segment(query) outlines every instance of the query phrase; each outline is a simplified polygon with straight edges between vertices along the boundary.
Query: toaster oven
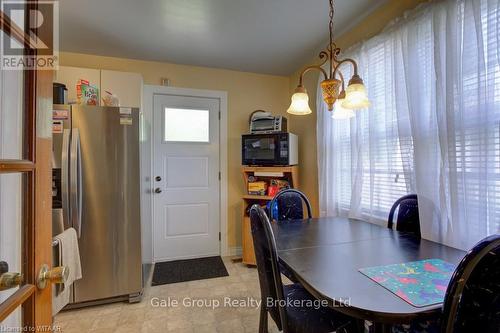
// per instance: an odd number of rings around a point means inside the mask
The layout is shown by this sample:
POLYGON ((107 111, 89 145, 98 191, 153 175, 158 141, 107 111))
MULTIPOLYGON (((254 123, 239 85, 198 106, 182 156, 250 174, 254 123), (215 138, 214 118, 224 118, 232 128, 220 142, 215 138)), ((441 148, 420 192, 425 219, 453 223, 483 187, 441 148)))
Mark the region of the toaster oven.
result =
POLYGON ((266 133, 287 132, 287 119, 282 116, 277 116, 267 115, 265 116, 258 116, 252 119, 250 123, 250 133, 254 134, 261 133, 266 133))

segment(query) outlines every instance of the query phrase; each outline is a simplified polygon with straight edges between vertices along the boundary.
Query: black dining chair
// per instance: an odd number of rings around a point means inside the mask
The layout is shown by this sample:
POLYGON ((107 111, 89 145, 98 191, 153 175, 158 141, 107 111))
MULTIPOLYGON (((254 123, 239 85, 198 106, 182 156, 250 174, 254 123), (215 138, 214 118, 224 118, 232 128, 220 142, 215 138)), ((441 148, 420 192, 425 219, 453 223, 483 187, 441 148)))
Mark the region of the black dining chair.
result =
POLYGON ((295 189, 286 189, 279 191, 270 203, 269 216, 271 220, 282 221, 304 219, 304 204, 307 211, 307 218, 312 218, 312 212, 311 205, 306 195, 300 191, 295 189), (276 213, 274 207, 277 206, 277 215, 276 213))
POLYGON ((449 283, 445 296, 442 315, 440 319, 433 322, 417 322, 410 325, 400 325, 393 327, 392 332, 396 333, 403 332, 407 333, 424 332, 459 333, 479 332, 484 333, 500 333, 500 235, 493 235, 482 240, 470 250, 458 265, 449 283))
POLYGON ((299 284, 283 285, 280 275, 280 268, 278 264, 278 254, 274 236, 270 222, 264 210, 258 205, 253 205, 250 211, 251 227, 258 271, 262 302, 260 314, 259 333, 268 333, 268 313, 275 322, 279 330, 285 333, 297 333, 350 332, 354 327, 354 320, 329 308, 314 306, 307 307, 307 303, 318 304, 318 301, 299 284), (291 303, 295 306, 286 306, 291 303))
POLYGON ((394 216, 397 209, 398 211, 397 215, 396 228, 397 231, 407 232, 411 232, 420 237, 420 227, 418 207, 418 200, 416 194, 411 194, 402 197, 395 202, 392 207, 389 214, 388 221, 388 228, 393 229, 394 225, 394 216))
POLYGON ((443 316, 442 333, 464 333, 468 332, 499 333, 500 329, 500 235, 497 234, 486 238, 473 247, 461 261, 454 273, 447 288, 443 310, 443 316))
MULTIPOLYGON (((271 221, 275 220, 279 222, 304 219, 304 206, 306 207, 307 213, 307 218, 312 218, 312 212, 311 205, 306 195, 300 191, 295 189, 284 189, 279 192, 276 195, 270 203, 268 216, 271 221)), ((297 282, 296 278, 287 268, 280 264, 281 271, 290 281, 297 282)))

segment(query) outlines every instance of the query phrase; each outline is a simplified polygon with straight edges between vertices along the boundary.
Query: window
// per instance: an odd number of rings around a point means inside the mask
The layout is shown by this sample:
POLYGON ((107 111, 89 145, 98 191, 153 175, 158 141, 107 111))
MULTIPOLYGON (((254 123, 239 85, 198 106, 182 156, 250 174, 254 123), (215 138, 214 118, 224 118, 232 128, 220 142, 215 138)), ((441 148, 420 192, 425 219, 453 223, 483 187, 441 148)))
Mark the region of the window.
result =
POLYGON ((450 196, 456 195, 456 201, 466 203, 469 224, 468 233, 479 237, 485 232, 492 234, 500 231, 500 65, 499 61, 500 51, 500 43, 498 32, 500 21, 500 8, 492 2, 483 0, 480 4, 480 17, 475 21, 472 6, 465 1, 459 8, 462 28, 464 32, 462 44, 464 61, 461 76, 454 92, 455 96, 454 112, 449 122, 451 129, 448 139, 451 143, 447 152, 450 156, 448 170, 450 174, 449 185, 450 196))
POLYGON ((370 110, 371 114, 367 114, 361 121, 362 143, 362 160, 370 163, 363 163, 363 174, 361 204, 361 211, 363 216, 368 217, 385 222, 389 211, 395 201, 402 196, 407 194, 409 190, 404 171, 397 117, 397 111, 395 97, 395 85, 392 79, 395 74, 394 64, 395 60, 395 43, 385 41, 367 51, 364 61, 371 66, 367 70, 366 81, 371 93, 370 97, 374 107, 370 110))
MULTIPOLYGON (((354 55, 362 66, 362 75, 370 95, 372 107, 368 112, 358 112, 353 123, 338 124, 335 128, 338 137, 337 146, 333 148, 334 153, 340 154, 341 171, 340 177, 335 180, 339 185, 339 208, 344 214, 350 211, 354 200, 358 206, 355 215, 374 222, 385 223, 390 209, 397 199, 409 193, 411 189, 410 180, 407 180, 404 165, 408 165, 412 155, 404 154, 401 147, 411 145, 411 138, 408 133, 400 133, 397 118, 397 105, 395 97, 396 86, 392 78, 396 75, 395 64, 395 43, 391 41, 383 41, 379 43, 374 43, 361 54, 354 55), (356 193, 351 192, 355 183, 356 193)), ((345 68, 343 72, 349 77, 349 69, 345 68)))
MULTIPOLYGON (((0 159, 23 159, 24 146, 26 143, 23 139, 24 130, 23 107, 24 107, 23 100, 25 96, 24 89, 24 73, 20 70, 1 70, 0 71, 0 159)), ((1 40, 7 41, 11 43, 18 44, 17 40, 8 36, 4 31, 0 31, 1 36, 1 40)))
POLYGON ((165 108, 165 112, 164 117, 165 121, 164 126, 164 142, 209 142, 209 110, 182 109, 176 108, 165 108))
POLYGON ((340 122, 329 118, 323 104, 319 99, 318 122, 318 152, 320 179, 320 197, 321 213, 327 215, 346 215, 385 224, 391 206, 399 197, 411 193, 418 194, 422 237, 467 250, 481 239, 491 234, 500 233, 500 33, 500 0, 449 0, 422 5, 389 27, 381 34, 352 49, 346 56, 357 60, 372 103, 370 110, 358 112, 350 122, 340 122))

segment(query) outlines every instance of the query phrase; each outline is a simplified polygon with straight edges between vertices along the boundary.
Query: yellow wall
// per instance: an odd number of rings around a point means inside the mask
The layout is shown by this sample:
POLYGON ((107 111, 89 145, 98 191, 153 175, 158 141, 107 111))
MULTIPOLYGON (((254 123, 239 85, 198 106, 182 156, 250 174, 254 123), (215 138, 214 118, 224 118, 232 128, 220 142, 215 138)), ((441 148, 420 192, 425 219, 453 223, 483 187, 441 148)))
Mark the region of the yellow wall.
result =
MULTIPOLYGON (((161 78, 170 78, 172 86, 179 87, 228 91, 228 169, 229 175, 228 229, 228 245, 232 247, 241 246, 241 214, 242 204, 240 198, 245 191, 240 170, 240 135, 248 131, 248 115, 256 109, 263 109, 278 114, 285 114, 290 102, 290 96, 298 82, 299 71, 288 77, 283 77, 210 68, 180 65, 160 62, 145 61, 62 52, 60 56, 60 64, 64 66, 84 67, 142 73, 145 84, 159 85, 161 78)), ((318 194, 318 179, 316 133, 316 111, 312 115, 303 117, 288 115, 291 131, 299 136, 300 176, 301 188, 311 200, 315 216, 319 213, 318 194)), ((390 20, 400 16, 406 11, 427 0, 390 0, 349 31, 337 39, 337 44, 344 49, 356 43, 371 37, 380 32, 390 20)), ((309 93, 311 109, 316 110, 316 89, 319 75, 308 73, 303 82, 309 93)), ((325 18, 325 30, 327 27, 327 18, 325 18)), ((317 62, 315 57, 310 63, 317 62)))
MULTIPOLYGON (((315 72, 309 72, 304 79, 304 85, 308 92, 310 99, 310 106, 314 114, 307 116, 295 116, 289 115, 290 121, 294 132, 300 137, 301 145, 300 154, 300 183, 302 189, 310 199, 315 215, 319 213, 319 201, 317 157, 316 132, 316 109, 317 87, 319 74, 315 72)), ((344 50, 357 43, 370 38, 381 32, 386 25, 392 20, 403 15, 405 11, 415 8, 419 3, 428 2, 428 0, 390 0, 364 19, 356 26, 336 39, 336 44, 344 50)), ((318 63, 318 58, 313 58, 310 63, 304 65, 296 72, 290 76, 290 94, 292 94, 297 85, 300 74, 301 68, 307 65, 318 63)), ((327 27, 327 19, 325 16, 325 30, 327 27)))
POLYGON ((248 122, 249 114, 257 109, 267 110, 277 114, 285 114, 289 101, 289 77, 283 77, 209 68, 189 66, 166 63, 107 57, 62 52, 60 56, 60 65, 67 66, 93 68, 142 73, 145 84, 157 85, 161 84, 161 78, 169 78, 171 86, 189 88, 228 91, 228 97, 228 195, 228 246, 232 247, 241 246, 241 230, 242 202, 241 197, 244 193, 243 179, 240 171, 241 165, 241 134, 248 132, 248 122))

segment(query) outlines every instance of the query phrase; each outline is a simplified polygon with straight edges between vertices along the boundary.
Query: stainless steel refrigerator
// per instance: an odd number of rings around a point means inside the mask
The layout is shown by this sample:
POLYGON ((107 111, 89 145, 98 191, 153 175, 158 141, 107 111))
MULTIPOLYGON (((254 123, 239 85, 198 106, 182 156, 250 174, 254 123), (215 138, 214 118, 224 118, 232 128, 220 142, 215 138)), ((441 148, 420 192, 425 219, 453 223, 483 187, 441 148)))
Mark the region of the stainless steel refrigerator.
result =
POLYGON ((53 120, 53 185, 54 224, 60 223, 65 228, 74 227, 78 235, 83 278, 73 284, 72 301, 76 304, 95 303, 120 299, 139 301, 142 293, 141 233, 140 216, 140 162, 139 139, 139 109, 130 108, 81 106, 54 105, 53 120))

